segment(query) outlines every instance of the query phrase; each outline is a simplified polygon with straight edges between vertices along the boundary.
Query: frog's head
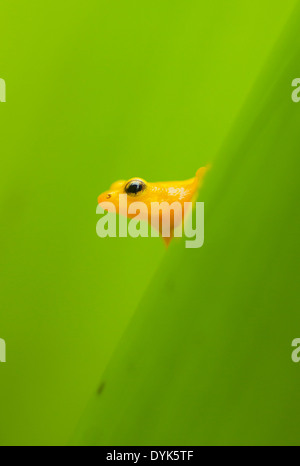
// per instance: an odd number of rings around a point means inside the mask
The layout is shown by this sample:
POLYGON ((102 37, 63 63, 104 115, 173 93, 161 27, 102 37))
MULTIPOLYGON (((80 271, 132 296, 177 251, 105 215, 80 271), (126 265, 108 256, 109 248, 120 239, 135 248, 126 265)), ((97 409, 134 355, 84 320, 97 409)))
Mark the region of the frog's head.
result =
MULTIPOLYGON (((129 206, 132 202, 143 201, 148 185, 144 179, 135 177, 128 180, 129 181, 121 180, 117 181, 112 184, 109 190, 101 194, 98 198, 98 204, 105 202, 105 203, 109 202, 113 204, 117 212, 119 212, 119 194, 127 195, 127 203, 129 206)), ((109 210, 108 208, 104 210, 109 210)))

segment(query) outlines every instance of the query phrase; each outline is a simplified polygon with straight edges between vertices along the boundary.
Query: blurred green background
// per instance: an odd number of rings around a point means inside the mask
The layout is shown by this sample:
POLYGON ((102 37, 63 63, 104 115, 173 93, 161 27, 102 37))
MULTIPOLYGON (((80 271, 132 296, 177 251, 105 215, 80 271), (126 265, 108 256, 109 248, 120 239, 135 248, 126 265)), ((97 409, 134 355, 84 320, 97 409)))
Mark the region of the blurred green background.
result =
POLYGON ((86 0, 83 5, 68 1, 20 1, 1 2, 0 75, 7 83, 7 103, 0 103, 1 143, 0 198, 1 221, 0 336, 7 342, 7 364, 0 364, 0 445, 102 444, 107 445, 298 444, 300 366, 291 362, 291 341, 300 334, 299 301, 299 119, 300 106, 291 101, 291 81, 299 75, 299 1, 200 1, 154 0, 150 2, 86 0), (152 181, 189 178, 207 162, 213 165, 200 196, 206 206, 206 245, 200 250, 186 250, 182 242, 172 244, 167 253, 161 239, 99 239, 96 234, 96 197, 116 180, 139 176, 152 181))

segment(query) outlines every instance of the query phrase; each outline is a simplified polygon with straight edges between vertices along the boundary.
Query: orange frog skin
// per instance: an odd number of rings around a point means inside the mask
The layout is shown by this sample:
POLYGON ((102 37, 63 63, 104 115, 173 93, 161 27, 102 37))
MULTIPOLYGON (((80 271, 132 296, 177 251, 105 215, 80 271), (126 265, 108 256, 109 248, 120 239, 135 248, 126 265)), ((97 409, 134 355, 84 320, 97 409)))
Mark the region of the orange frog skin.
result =
MULTIPOLYGON (((151 203, 156 202, 161 203, 166 202, 170 205, 175 202, 180 203, 182 211, 180 222, 183 218, 184 202, 193 202, 196 200, 198 191, 201 186, 203 178, 208 168, 203 166, 197 172, 195 177, 184 181, 158 182, 152 183, 138 177, 127 180, 120 180, 112 184, 109 190, 101 194, 98 198, 98 204, 105 202, 109 202, 113 204, 118 214, 119 212, 119 194, 127 195, 127 201, 128 207, 135 202, 144 202, 148 208, 148 216, 143 220, 147 220, 150 224, 153 223, 153 217, 151 217, 151 203)), ((167 247, 173 237, 173 232, 178 224, 175 214, 170 220, 170 235, 163 238, 167 247)), ((159 218, 159 231, 162 235, 161 227, 162 223, 161 212, 159 218)), ((134 218, 136 214, 131 214, 127 213, 128 218, 134 218)))

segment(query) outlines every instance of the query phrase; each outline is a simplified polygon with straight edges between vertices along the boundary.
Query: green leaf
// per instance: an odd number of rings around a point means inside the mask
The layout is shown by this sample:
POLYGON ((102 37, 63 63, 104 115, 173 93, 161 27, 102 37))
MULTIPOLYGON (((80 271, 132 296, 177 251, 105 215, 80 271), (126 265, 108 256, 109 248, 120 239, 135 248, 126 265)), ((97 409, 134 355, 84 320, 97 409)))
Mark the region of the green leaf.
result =
POLYGON ((74 443, 95 445, 176 445, 249 444, 299 444, 297 421, 300 415, 299 391, 299 368, 291 362, 291 343, 300 333, 299 300, 299 189, 300 170, 299 143, 300 107, 291 100, 291 81, 299 72, 300 57, 296 23, 300 18, 298 10, 284 36, 244 107, 227 142, 214 161, 199 200, 205 200, 206 218, 206 242, 202 249, 185 249, 182 242, 171 247, 159 271, 149 287, 102 379, 103 390, 94 396, 75 436, 74 443))

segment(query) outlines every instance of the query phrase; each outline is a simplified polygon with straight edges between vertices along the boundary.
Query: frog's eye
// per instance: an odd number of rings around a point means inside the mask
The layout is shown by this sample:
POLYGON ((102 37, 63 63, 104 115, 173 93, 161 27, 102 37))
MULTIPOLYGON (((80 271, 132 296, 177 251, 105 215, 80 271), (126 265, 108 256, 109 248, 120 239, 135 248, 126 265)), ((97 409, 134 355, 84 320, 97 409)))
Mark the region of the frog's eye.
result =
POLYGON ((146 189, 146 185, 143 181, 139 180, 130 180, 125 187, 125 192, 130 195, 136 195, 146 189))

